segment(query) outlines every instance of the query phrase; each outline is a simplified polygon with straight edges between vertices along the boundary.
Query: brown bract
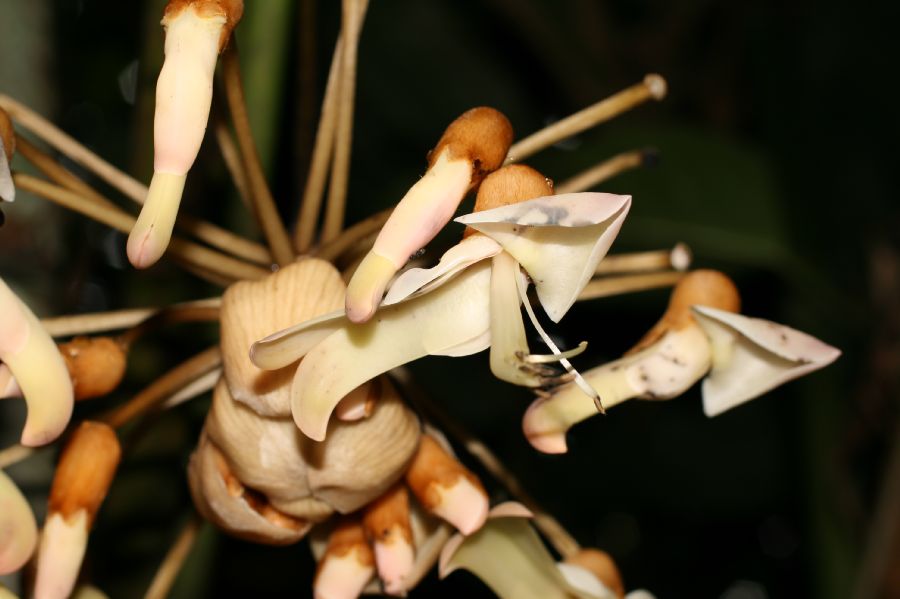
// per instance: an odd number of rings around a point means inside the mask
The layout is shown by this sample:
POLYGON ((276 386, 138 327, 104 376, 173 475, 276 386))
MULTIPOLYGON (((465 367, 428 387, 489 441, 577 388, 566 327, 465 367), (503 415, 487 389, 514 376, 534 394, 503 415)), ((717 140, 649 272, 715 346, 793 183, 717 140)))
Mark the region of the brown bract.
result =
POLYGON ((580 549, 576 554, 565 558, 564 562, 584 568, 593 574, 620 599, 624 597, 625 591, 621 575, 614 561, 606 552, 592 548, 580 549))
POLYGON ((465 159, 472 163, 473 171, 470 188, 474 188, 486 175, 499 167, 505 158, 513 138, 513 129, 508 119, 500 112, 490 107, 476 107, 464 113, 449 125, 435 147, 427 156, 430 168, 446 148, 451 160, 465 159))
POLYGON ((121 456, 121 448, 115 432, 109 425, 100 422, 84 421, 75 431, 63 451, 55 473, 49 500, 49 513, 60 513, 65 519, 83 509, 87 515, 88 527, 92 523, 98 509, 106 495, 113 478, 121 456))
POLYGON ((701 305, 737 313, 740 309, 740 295, 733 281, 720 271, 702 269, 689 272, 673 289, 666 312, 656 324, 628 353, 635 353, 653 344, 670 330, 680 330, 692 324, 696 324, 690 309, 692 305, 701 305))
POLYGON ((125 371, 127 360, 125 349, 113 339, 108 337, 77 337, 68 342, 59 344, 58 348, 64 359, 71 378, 76 401, 103 396, 115 389, 121 381, 125 371))
POLYGON ((335 526, 330 535, 326 552, 326 556, 343 557, 353 550, 357 551, 356 558, 362 566, 374 566, 374 556, 366 539, 363 526, 360 521, 354 518, 342 518, 335 526))
POLYGON ((15 150, 16 138, 12 123, 8 115, 4 110, 0 109, 0 138, 2 140, 7 160, 11 160, 15 150))
POLYGON ((161 23, 164 27, 184 10, 190 6, 199 17, 208 18, 219 16, 224 16, 226 21, 222 31, 219 43, 219 53, 225 48, 231 33, 242 17, 243 11, 243 0, 170 0, 164 10, 164 15, 161 23))
POLYGON ((409 516, 410 512, 408 493, 403 485, 398 484, 380 497, 366 506, 363 521, 364 526, 370 539, 374 542, 390 544, 397 540, 398 533, 409 545, 413 542, 409 516))

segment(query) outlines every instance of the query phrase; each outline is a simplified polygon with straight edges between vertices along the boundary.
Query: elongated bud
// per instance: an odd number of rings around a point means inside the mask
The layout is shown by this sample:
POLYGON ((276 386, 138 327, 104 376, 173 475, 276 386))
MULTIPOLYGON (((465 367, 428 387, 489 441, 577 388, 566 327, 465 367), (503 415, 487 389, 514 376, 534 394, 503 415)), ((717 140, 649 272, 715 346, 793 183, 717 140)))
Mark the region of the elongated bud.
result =
POLYGON ((5 575, 19 570, 33 554, 37 541, 37 528, 34 516, 27 501, 14 483, 4 472, 0 469, 0 575, 5 575))
POLYGON ((127 252, 130 261, 137 268, 148 268, 161 257, 169 243, 187 175, 197 155, 206 129, 212 97, 213 79, 217 56, 226 44, 231 31, 242 16, 243 0, 170 0, 161 23, 166 30, 165 59, 157 84, 156 107, 154 126, 154 175, 142 210, 128 239, 127 252))
POLYGON ((72 381, 75 399, 80 400, 104 396, 115 389, 123 378, 127 362, 126 348, 110 337, 76 337, 70 341, 59 345, 59 350, 64 359, 72 381))
POLYGON ((314 598, 319 599, 352 599, 359 596, 374 573, 374 556, 366 539, 364 529, 360 521, 351 517, 345 517, 336 525, 329 538, 328 545, 318 567, 314 582, 314 598))
POLYGON ((500 166, 512 141, 512 127, 504 115, 492 108, 480 107, 464 113, 449 126, 429 156, 429 167, 425 174, 407 193, 397 206, 377 237, 372 249, 355 272, 348 286, 346 304, 347 317, 352 321, 360 323, 370 319, 380 303, 387 284, 396 272, 404 266, 411 255, 429 243, 449 221, 467 191, 477 185, 485 175, 500 166))
POLYGON ((410 518, 410 509, 407 489, 401 485, 397 485, 365 508, 363 523, 368 537, 372 543, 378 572, 384 584, 385 592, 392 595, 404 595, 408 588, 406 579, 413 569, 415 556, 410 518))
POLYGON ((10 119, 6 112, 0 108, 0 200, 4 200, 9 202, 13 202, 15 198, 15 191, 10 170, 10 165, 15 149, 15 133, 10 119))
POLYGON ((407 483, 421 504, 431 512, 452 524, 464 534, 470 534, 479 529, 487 517, 489 507, 487 494, 477 477, 449 454, 430 435, 423 435, 417 453, 406 474, 407 483))
POLYGON ((38 555, 35 594, 36 599, 51 599, 68 597, 74 587, 87 545, 88 533, 112 481, 121 456, 121 450, 115 431, 105 423, 85 421, 77 428, 63 451, 55 473, 49 501, 49 506, 38 555))
MULTIPOLYGON (((14 377, 16 384, 23 394, 28 407, 28 414, 21 438, 21 444, 29 446, 37 446, 45 444, 58 437, 68 423, 73 409, 73 388, 67 369, 56 345, 31 311, 10 289, 0 278, 0 360, 14 377)), ((0 379, 6 378, 6 387, 10 382, 9 377, 0 373, 0 379)))

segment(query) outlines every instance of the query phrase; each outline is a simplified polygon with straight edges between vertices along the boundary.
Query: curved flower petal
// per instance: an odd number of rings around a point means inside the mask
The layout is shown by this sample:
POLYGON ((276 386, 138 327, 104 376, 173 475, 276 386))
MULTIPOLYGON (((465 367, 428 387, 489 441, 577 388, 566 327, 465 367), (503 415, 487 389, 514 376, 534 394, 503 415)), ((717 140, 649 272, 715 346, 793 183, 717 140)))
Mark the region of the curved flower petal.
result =
POLYGON ((33 553, 37 542, 37 527, 34 515, 27 501, 14 483, 4 472, 0 469, 0 576, 17 571, 26 563, 33 553))
POLYGON ((521 505, 507 502, 492 509, 487 522, 480 530, 468 536, 456 535, 445 545, 440 561, 439 577, 443 578, 458 569, 466 569, 478 577, 503 599, 569 599, 573 597, 587 599, 616 599, 612 593, 597 594, 570 584, 559 570, 555 561, 529 522, 530 513, 521 505))
POLYGON ((502 245, 525 269, 534 281, 538 296, 547 314, 554 322, 558 322, 571 306, 616 237, 630 208, 631 197, 600 193, 574 193, 543 197, 473 213, 454 219, 489 236, 502 245))
POLYGON ((486 263, 467 270, 464 275, 426 295, 380 310, 377 318, 364 324, 344 326, 327 337, 306 354, 297 370, 292 388, 292 409, 295 422, 304 434, 315 440, 324 440, 329 418, 335 406, 344 396, 364 382, 390 369, 427 355, 443 355, 449 351, 458 356, 460 346, 483 336, 489 328, 489 302, 490 268, 486 263))
POLYGON ((69 422, 73 410, 74 398, 72 382, 64 361, 55 344, 34 315, 0 278, 0 359, 8 368, 22 392, 28 407, 28 414, 21 438, 21 444, 28 446, 44 445, 59 436, 69 422))
POLYGON ((473 235, 463 239, 461 242, 447 250, 440 259, 439 263, 430 269, 414 268, 406 271, 399 276, 390 287, 381 306, 391 305, 417 294, 426 293, 430 290, 446 282, 463 270, 480 261, 497 255, 503 249, 495 240, 483 235, 473 235))
POLYGON ((705 415, 712 417, 760 395, 784 383, 824 367, 836 360, 841 354, 840 350, 800 331, 763 319, 753 318, 705 306, 693 306, 694 316, 710 339, 712 348, 712 370, 702 385, 705 415))

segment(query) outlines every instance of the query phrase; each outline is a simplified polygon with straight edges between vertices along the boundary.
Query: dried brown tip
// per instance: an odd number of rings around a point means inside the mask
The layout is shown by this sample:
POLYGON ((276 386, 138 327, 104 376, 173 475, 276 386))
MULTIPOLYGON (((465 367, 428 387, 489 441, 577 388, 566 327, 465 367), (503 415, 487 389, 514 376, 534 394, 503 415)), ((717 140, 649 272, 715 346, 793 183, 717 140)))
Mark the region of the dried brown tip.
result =
POLYGON ((0 109, 0 139, 2 139, 3 146, 6 155, 7 161, 11 160, 15 150, 16 138, 12 123, 7 113, 2 109, 0 109))
POLYGON ((110 337, 77 337, 68 342, 59 344, 58 348, 64 359, 72 381, 75 399, 80 400, 104 396, 116 388, 123 378, 127 361, 127 355, 124 347, 110 337))
POLYGON ((63 451, 55 472, 50 494, 48 510, 50 514, 59 513, 66 519, 83 509, 86 513, 89 528, 112 482, 121 455, 121 448, 115 432, 108 424, 92 421, 84 421, 74 432, 63 451))
POLYGON ((489 506, 487 495, 479 479, 469 470, 449 454, 429 435, 422 435, 418 451, 406 473, 406 482, 421 504, 428 510, 454 525, 464 534, 468 535, 479 529, 486 519, 489 506))
POLYGON ((575 555, 565 558, 564 563, 575 565, 583 568, 593 574, 620 599, 625 595, 623 582, 619 571, 614 561, 606 552, 592 548, 580 549, 575 555))
MULTIPOLYGON (((484 179, 479 187, 474 208, 474 212, 492 209, 554 194, 553 181, 546 177, 536 170, 526 165, 520 164, 512 164, 503 167, 491 173, 484 179)), ((477 231, 468 226, 463 237, 467 237, 477 231)))
POLYGON ((219 53, 224 49, 234 28, 242 18, 244 5, 243 0, 170 0, 164 10, 164 15, 162 21, 163 26, 167 25, 170 20, 176 17, 186 8, 192 7, 198 16, 205 18, 210 18, 218 16, 224 16, 226 21, 222 31, 219 43, 219 53))
POLYGON ((628 353, 633 353, 649 346, 670 330, 679 330, 695 323, 690 308, 694 305, 702 305, 737 313, 740 309, 740 295, 733 281, 723 273, 714 270, 703 269, 693 271, 684 276, 673 289, 666 311, 660 321, 628 353))
POLYGON ((450 159, 466 159, 473 163, 473 172, 470 188, 474 187, 489 173, 495 170, 503 163, 513 139, 513 129, 508 119, 500 112, 490 107, 476 107, 464 113, 449 125, 428 158, 430 168, 444 150, 448 150, 450 159))

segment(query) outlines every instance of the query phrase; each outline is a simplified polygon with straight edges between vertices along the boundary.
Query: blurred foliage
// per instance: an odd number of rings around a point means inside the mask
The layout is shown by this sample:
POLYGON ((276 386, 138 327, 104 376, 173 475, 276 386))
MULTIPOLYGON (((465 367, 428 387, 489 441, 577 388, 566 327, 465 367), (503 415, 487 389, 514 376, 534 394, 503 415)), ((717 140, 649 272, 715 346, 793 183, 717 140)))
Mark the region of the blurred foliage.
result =
MULTIPOLYGON (((888 366, 871 365, 878 353, 897 347, 897 331, 878 328, 899 306, 877 304, 879 256, 898 256, 900 213, 892 187, 897 128, 888 61, 897 54, 895 3, 853 9, 841 2, 735 3, 718 0, 454 0, 373 2, 362 31, 348 218, 351 223, 395 202, 424 169, 424 156, 451 118, 474 105, 492 105, 506 111, 520 137, 639 80, 647 72, 661 72, 669 81, 670 96, 536 156, 532 163, 558 182, 619 151, 651 146, 660 150, 660 165, 611 180, 604 190, 633 194, 634 206, 615 250, 656 249, 684 240, 694 249, 696 265, 727 270, 743 290, 746 313, 795 325, 845 350, 836 365, 710 421, 701 415, 698 389, 671 403, 633 402, 575 428, 567 456, 540 456, 524 441, 519 423, 530 394, 490 378, 485 356, 427 359, 413 367, 420 383, 499 454, 531 490, 584 543, 607 548, 621 564, 628 587, 647 587, 663 598, 848 598, 898 413, 896 389, 900 360, 888 351, 888 366)), ((0 91, 29 102, 82 142, 144 179, 151 170, 153 86, 161 59, 162 32, 157 24, 164 1, 8 0, 0 4, 0 91)), ((166 263, 139 275, 125 266, 123 237, 22 193, 0 231, 0 272, 47 314, 162 304, 219 293, 166 263)), ((321 97, 340 17, 339 2, 250 1, 238 34, 253 124, 283 214, 291 221, 296 212, 312 140, 311 117, 321 97)), ((207 405, 201 399, 161 417, 136 436, 97 523, 86 573, 113 597, 140 596, 190 508, 183 471, 207 405)), ((307 595, 314 568, 305 545, 276 550, 235 541, 205 527, 171 597, 307 595)), ((579 304, 555 331, 568 344, 591 340, 583 365, 618 356, 653 323, 665 306, 665 291, 579 304)), ((250 219, 230 186, 215 144, 206 142, 186 189, 185 210, 242 230, 250 219)), ((78 410, 82 416, 131 394, 165 369, 216 339, 214 327, 182 327, 141 343, 120 396, 78 410)), ((11 470, 39 507, 45 501, 52 451, 11 470)), ((413 596, 487 596, 487 590, 464 572, 438 584, 433 575, 413 596)), ((22 424, 21 404, 4 401, 0 437, 8 443, 22 424)))

